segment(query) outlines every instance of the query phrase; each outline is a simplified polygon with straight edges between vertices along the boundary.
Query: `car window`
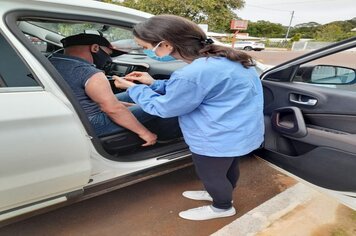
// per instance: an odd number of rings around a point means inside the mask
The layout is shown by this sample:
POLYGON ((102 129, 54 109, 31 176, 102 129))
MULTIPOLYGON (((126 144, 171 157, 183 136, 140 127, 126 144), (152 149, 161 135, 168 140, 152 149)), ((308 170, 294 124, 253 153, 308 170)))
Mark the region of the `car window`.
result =
POLYGON ((47 42, 44 41, 36 37, 25 34, 25 35, 30 41, 39 51, 43 53, 47 51, 47 42))
MULTIPOLYGON (((119 27, 93 23, 84 23, 62 22, 48 22, 28 21, 28 23, 35 25, 39 27, 53 32, 61 37, 65 37, 81 33, 101 34, 113 44, 116 47, 124 51, 131 53, 142 53, 142 47, 141 47, 135 43, 133 34, 132 33, 132 29, 124 28, 119 27)), ((40 48, 42 46, 36 46, 40 48)), ((36 42, 39 40, 35 40, 36 42)))
POLYGON ((299 82, 317 85, 318 86, 322 86, 346 90, 356 91, 356 47, 348 50, 343 51, 327 56, 321 58, 301 65, 293 79, 294 82, 299 82))
POLYGON ((2 60, 0 60, 0 87, 19 87, 40 86, 35 80, 32 74, 24 63, 21 59, 1 34, 0 36, 0 52, 2 56, 2 60))

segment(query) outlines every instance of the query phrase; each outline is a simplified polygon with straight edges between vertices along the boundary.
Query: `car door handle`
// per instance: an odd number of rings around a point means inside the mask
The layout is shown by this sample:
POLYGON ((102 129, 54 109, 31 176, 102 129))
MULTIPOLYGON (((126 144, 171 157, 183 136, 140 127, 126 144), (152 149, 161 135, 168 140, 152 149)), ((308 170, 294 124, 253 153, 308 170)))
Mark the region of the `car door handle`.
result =
POLYGON ((310 97, 306 95, 291 93, 289 97, 289 101, 293 103, 300 104, 300 105, 315 106, 317 103, 317 99, 310 97))
POLYGON ((272 126, 277 132, 290 136, 297 138, 301 138, 307 135, 307 130, 305 122, 301 110, 297 107, 283 107, 276 109, 272 112, 271 119, 272 126))

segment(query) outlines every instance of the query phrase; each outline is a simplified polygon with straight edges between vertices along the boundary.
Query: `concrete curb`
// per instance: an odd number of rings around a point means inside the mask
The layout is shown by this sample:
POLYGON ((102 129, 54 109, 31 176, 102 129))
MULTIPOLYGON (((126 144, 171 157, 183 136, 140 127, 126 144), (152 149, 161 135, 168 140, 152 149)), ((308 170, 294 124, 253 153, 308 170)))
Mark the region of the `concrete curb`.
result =
POLYGON ((294 186, 288 189, 269 200, 245 214, 228 225, 227 225, 218 231, 212 234, 211 236, 240 236, 251 236, 256 234, 270 225, 276 220, 294 209, 299 205, 304 203, 311 199, 317 194, 314 190, 300 183, 299 183, 294 186))

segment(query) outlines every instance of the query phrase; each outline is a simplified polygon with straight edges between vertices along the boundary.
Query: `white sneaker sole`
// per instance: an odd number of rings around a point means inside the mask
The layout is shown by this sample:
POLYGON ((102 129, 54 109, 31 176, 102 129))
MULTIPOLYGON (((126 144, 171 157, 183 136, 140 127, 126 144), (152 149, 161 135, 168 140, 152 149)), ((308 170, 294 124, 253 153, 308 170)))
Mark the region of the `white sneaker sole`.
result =
POLYGON ((204 210, 200 211, 199 208, 196 208, 180 212, 179 215, 181 218, 189 220, 197 221, 214 219, 228 217, 232 216, 236 214, 236 211, 234 207, 232 207, 232 208, 226 211, 222 212, 215 212, 212 210, 204 210))

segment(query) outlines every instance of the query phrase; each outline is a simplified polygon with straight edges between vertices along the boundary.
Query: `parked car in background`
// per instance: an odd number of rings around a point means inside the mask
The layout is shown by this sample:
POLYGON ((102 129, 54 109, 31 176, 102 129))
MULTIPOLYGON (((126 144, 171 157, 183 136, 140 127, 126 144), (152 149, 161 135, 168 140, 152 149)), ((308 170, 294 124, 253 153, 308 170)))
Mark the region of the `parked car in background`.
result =
POLYGON ((247 41, 238 41, 234 43, 234 48, 239 49, 245 50, 248 51, 254 50, 255 51, 260 51, 265 49, 265 44, 261 42, 247 41))
MULTIPOLYGON (((132 29, 134 25, 147 19, 153 15, 140 11, 97 1, 79 0, 73 1, 51 0, 0 0, 0 51, 3 58, 0 63, 0 227, 22 214, 32 215, 41 208, 60 206, 89 198, 191 165, 190 152, 183 139, 178 139, 173 142, 155 145, 148 148, 142 148, 137 135, 127 132, 100 137, 96 135, 84 111, 68 85, 48 59, 55 53, 63 52, 61 38, 89 30, 100 31, 108 35, 111 42, 129 39, 123 44, 133 42, 132 29), (38 47, 39 40, 44 47, 38 47)), ((342 53, 356 46, 356 37, 299 57, 268 70, 257 62, 257 70, 261 75, 264 92, 265 138, 264 146, 254 153, 282 171, 334 196, 347 205, 356 209, 356 95, 356 75, 355 64, 337 63, 329 56, 342 53)), ((143 71, 149 73, 155 80, 168 79, 174 71, 186 65, 183 61, 159 62, 142 55, 128 53, 114 58, 109 73, 124 76, 133 71, 143 71)), ((356 54, 348 61, 355 62, 356 54)))

